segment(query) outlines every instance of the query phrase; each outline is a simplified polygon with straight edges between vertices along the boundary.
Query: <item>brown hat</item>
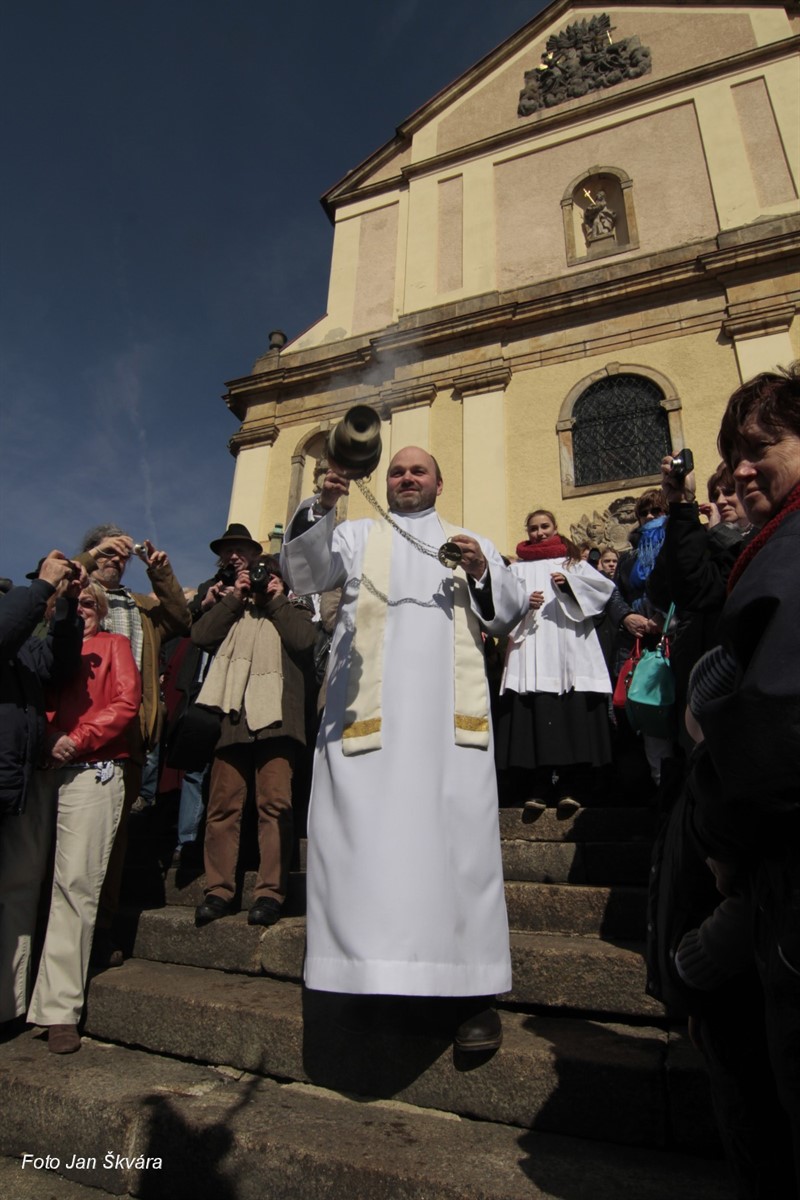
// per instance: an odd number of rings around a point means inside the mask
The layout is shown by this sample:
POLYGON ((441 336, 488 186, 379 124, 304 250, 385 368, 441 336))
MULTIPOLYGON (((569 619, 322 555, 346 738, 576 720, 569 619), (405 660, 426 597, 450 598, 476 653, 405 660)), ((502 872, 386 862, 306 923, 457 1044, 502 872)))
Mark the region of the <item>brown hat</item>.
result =
POLYGON ((210 550, 218 556, 227 543, 236 542, 244 542, 249 544, 256 553, 260 554, 264 552, 261 543, 252 538, 248 528, 242 524, 232 523, 228 527, 223 535, 210 543, 210 550))

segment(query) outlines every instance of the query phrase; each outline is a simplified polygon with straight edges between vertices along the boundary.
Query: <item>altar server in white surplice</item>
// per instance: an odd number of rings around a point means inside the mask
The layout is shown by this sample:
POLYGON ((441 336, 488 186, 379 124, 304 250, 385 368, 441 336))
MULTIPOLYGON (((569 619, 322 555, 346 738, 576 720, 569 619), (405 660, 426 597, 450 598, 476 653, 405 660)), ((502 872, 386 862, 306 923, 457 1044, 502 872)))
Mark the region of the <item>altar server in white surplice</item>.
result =
POLYGON ((295 592, 305 594, 343 587, 341 610, 332 642, 326 702, 316 748, 308 831, 306 984, 328 992, 474 998, 460 1007, 456 1046, 483 1051, 499 1046, 502 1034, 492 998, 512 985, 499 836, 497 793, 482 635, 507 633, 528 610, 527 593, 489 541, 448 525, 434 511, 443 483, 435 458, 411 446, 393 456, 386 479, 390 519, 347 521, 335 527, 334 506, 350 485, 344 476, 330 469, 316 501, 304 501, 290 524, 283 553, 286 573, 295 592), (457 569, 442 566, 435 554, 447 539, 457 542, 463 557, 457 569))

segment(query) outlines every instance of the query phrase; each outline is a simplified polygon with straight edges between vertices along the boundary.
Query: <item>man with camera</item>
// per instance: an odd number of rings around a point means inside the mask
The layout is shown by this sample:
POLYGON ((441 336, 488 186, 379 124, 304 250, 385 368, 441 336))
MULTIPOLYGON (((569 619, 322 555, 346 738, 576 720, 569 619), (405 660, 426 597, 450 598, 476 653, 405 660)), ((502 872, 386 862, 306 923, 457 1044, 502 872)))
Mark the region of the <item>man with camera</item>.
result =
POLYGON ((79 560, 88 562, 87 555, 98 565, 91 578, 104 588, 110 610, 103 623, 104 629, 127 637, 142 678, 142 698, 139 716, 130 733, 130 756, 124 767, 125 795, 122 815, 112 849, 100 898, 91 962, 97 966, 116 966, 122 964, 122 953, 114 943, 111 930, 118 906, 127 839, 127 818, 139 793, 143 764, 149 751, 159 744, 163 715, 160 693, 160 650, 167 639, 189 633, 190 617, 184 594, 172 570, 167 554, 147 541, 136 547, 132 538, 115 524, 103 524, 90 529, 84 537, 79 560), (144 560, 152 591, 150 595, 131 591, 122 581, 127 565, 134 553, 144 560))
POLYGON ((76 672, 80 664, 83 626, 77 610, 77 595, 87 578, 82 568, 56 549, 41 560, 31 587, 12 587, 0 602, 0 1029, 4 1033, 7 1021, 17 1025, 27 1009, 31 940, 31 913, 35 914, 41 878, 38 866, 42 859, 41 846, 50 842, 49 812, 38 803, 27 804, 31 779, 45 748, 45 685, 62 685, 76 672), (45 637, 33 636, 51 601, 55 606, 52 621, 45 637))
POLYGON ((292 776, 296 754, 305 744, 305 680, 313 665, 312 652, 317 633, 309 611, 289 601, 277 559, 264 553, 244 525, 234 524, 210 548, 219 556, 220 570, 200 602, 201 612, 191 630, 193 644, 215 654, 196 702, 221 714, 220 734, 211 768, 204 851, 207 895, 195 912, 196 925, 203 926, 233 911, 242 816, 250 784, 254 789, 258 826, 259 865, 248 924, 268 926, 278 921, 286 894, 292 846, 292 776))

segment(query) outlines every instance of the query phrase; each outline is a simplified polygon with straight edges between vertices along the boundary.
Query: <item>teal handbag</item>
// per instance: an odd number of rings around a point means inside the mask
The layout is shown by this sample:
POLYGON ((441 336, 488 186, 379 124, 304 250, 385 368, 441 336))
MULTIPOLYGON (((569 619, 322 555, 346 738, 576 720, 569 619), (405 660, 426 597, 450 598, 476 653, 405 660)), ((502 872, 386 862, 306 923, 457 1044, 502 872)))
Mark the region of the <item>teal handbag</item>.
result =
POLYGON ((674 613, 675 604, 672 604, 666 617, 663 634, 655 650, 644 650, 635 667, 628 687, 626 709, 631 725, 642 734, 664 738, 672 736, 674 730, 675 712, 675 681, 669 657, 669 638, 667 633, 674 613))

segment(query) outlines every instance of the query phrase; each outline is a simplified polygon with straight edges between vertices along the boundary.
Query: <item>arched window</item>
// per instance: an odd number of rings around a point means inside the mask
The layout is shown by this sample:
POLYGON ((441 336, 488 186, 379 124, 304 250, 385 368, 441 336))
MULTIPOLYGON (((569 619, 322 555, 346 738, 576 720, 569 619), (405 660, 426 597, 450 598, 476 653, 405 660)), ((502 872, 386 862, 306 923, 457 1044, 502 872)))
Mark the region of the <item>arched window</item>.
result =
POLYGON ((671 450, 667 414, 661 406, 664 396, 660 388, 650 380, 639 376, 625 374, 607 377, 592 384, 577 401, 573 409, 573 445, 576 486, 584 486, 627 477, 642 477, 658 474, 662 457, 671 450))
POLYGON ((563 406, 557 428, 560 445, 563 496, 578 495, 658 482, 660 478, 660 462, 664 455, 683 444, 679 401, 669 381, 658 373, 647 368, 610 364, 605 370, 581 382, 572 389, 563 406))

